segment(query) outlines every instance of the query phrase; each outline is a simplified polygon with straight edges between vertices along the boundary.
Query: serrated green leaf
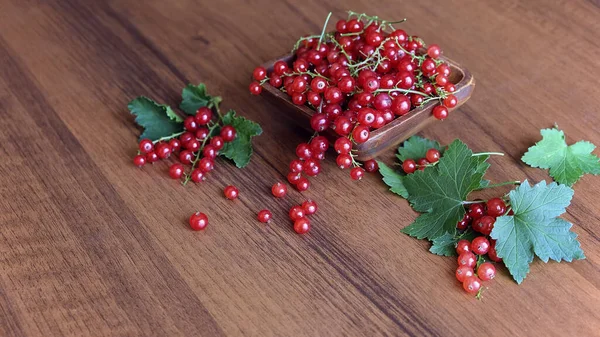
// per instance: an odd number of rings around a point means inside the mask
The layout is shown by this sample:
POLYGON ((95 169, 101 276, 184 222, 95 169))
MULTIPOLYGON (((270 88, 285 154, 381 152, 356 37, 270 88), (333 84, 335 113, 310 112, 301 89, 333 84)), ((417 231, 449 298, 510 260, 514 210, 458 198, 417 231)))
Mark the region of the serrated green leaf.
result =
POLYGON ((141 96, 129 102, 128 107, 131 113, 136 116, 135 120, 137 124, 144 128, 144 130, 139 139, 147 138, 153 140, 153 141, 179 132, 183 130, 183 125, 181 122, 181 118, 177 118, 175 113, 167 105, 161 105, 146 97, 141 96))
POLYGON ((541 130, 542 140, 538 142, 533 146, 529 148, 521 160, 530 166, 545 169, 550 169, 549 173, 552 178, 559 183, 571 186, 575 183, 586 173, 594 174, 596 175, 600 174, 600 159, 591 152, 595 149, 595 145, 586 141, 580 141, 572 145, 568 146, 567 145, 563 131, 554 128, 541 130))
POLYGON ((418 136, 412 136, 401 145, 398 150, 397 158, 402 162, 408 159, 412 159, 416 161, 421 158, 425 157, 427 150, 434 148, 440 151, 442 155, 444 152, 444 148, 436 141, 428 139, 418 136))
POLYGON ((565 185, 559 185, 554 182, 548 185, 544 181, 532 186, 525 180, 521 185, 509 193, 511 207, 515 215, 498 217, 490 236, 496 240, 496 250, 516 282, 521 283, 529 271, 529 265, 533 260, 535 253, 542 261, 546 262, 550 259, 557 261, 563 260, 568 261, 585 258, 584 254, 574 232, 570 231, 572 225, 568 222, 557 217, 564 213, 573 196, 573 190, 565 185))
POLYGON ((219 151, 219 155, 223 156, 233 161, 238 168, 243 168, 248 164, 253 151, 251 141, 252 137, 262 134, 262 130, 259 124, 240 116, 236 116, 235 111, 231 110, 223 116, 223 121, 224 125, 232 125, 236 130, 236 138, 231 142, 225 143, 224 147, 219 151))
POLYGON ((184 120, 181 116, 176 113, 175 112, 170 106, 166 105, 160 105, 164 108, 167 115, 170 119, 177 122, 182 123, 184 120))
POLYGON ((464 143, 457 139, 452 142, 434 169, 427 169, 423 171, 418 171, 405 177, 403 181, 409 195, 408 199, 415 211, 424 212, 413 223, 401 230, 405 233, 420 239, 425 238, 432 240, 455 230, 457 222, 464 216, 465 210, 463 204, 470 192, 478 188, 489 164, 485 163, 485 159, 477 156, 473 157, 473 153, 464 143))
POLYGON ((399 195, 406 199, 408 196, 408 192, 404 186, 402 179, 403 179, 403 175, 402 175, 391 168, 381 161, 377 161, 379 168, 380 173, 383 177, 383 181, 390 187, 389 190, 394 193, 399 195))
POLYGON ((212 96, 208 95, 205 84, 201 84, 195 85, 189 84, 182 90, 182 102, 179 108, 189 115, 195 115, 199 108, 208 106, 211 107, 217 105, 222 101, 221 97, 217 96, 212 96))
POLYGON ((430 252, 437 255, 444 256, 456 256, 456 246, 459 240, 465 239, 471 241, 478 235, 473 231, 474 230, 469 229, 462 233, 447 233, 433 240, 430 248, 430 252))

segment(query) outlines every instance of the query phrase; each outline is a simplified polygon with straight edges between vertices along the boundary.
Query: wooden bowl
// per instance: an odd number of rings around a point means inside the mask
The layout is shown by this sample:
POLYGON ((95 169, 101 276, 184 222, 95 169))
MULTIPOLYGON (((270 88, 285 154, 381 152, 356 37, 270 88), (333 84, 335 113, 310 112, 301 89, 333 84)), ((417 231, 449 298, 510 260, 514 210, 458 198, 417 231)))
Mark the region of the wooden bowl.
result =
MULTIPOLYGON (((431 101, 420 107, 413 109, 407 114, 397 118, 379 129, 371 130, 370 137, 364 144, 355 145, 357 160, 364 161, 378 156, 384 151, 396 147, 402 142, 418 132, 433 122, 440 122, 432 114, 433 107, 439 103, 435 101, 431 101)), ((475 84, 475 80, 469 71, 453 61, 442 56, 441 59, 448 63, 451 69, 450 82, 455 83, 456 90, 453 94, 457 97, 458 104, 449 111, 456 109, 466 102, 472 94, 475 84)), ((316 111, 305 105, 301 106, 295 105, 287 94, 272 86, 267 82, 263 84, 263 89, 274 99, 291 107, 292 114, 287 115, 311 131, 310 118, 316 111)), ((290 54, 265 63, 263 67, 271 74, 275 62, 281 60, 291 65, 294 56, 290 54)), ((334 139, 338 137, 332 130, 328 130, 327 138, 334 139)))

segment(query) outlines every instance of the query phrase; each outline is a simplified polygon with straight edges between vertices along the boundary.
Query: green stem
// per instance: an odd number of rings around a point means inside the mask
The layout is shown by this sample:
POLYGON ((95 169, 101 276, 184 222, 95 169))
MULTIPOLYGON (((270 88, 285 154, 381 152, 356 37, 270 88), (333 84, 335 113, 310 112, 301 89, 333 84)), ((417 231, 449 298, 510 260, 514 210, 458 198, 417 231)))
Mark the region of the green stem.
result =
POLYGON ((475 201, 463 201, 462 204, 464 205, 477 204, 481 203, 485 203, 488 201, 486 200, 477 200, 475 201))
POLYGON ((329 12, 322 30, 322 32, 319 38, 319 43, 318 41, 317 49, 319 49, 322 42, 323 38, 325 35, 326 28, 331 17, 332 13, 333 12, 329 12))
POLYGON ((493 155, 504 156, 504 153, 498 152, 481 152, 483 153, 478 153, 472 154, 472 156, 476 156, 493 155))
POLYGON ((520 185, 521 183, 521 181, 506 181, 508 182, 496 183, 498 184, 493 184, 483 187, 476 189, 477 190, 481 190, 491 188, 499 187, 509 185, 520 185))
POLYGON ((374 93, 385 92, 395 92, 408 93, 421 95, 427 97, 429 97, 430 96, 422 92, 413 90, 396 88, 392 88, 394 89, 379 89, 374 91, 374 93))
POLYGON ((197 164, 200 159, 204 146, 205 147, 206 143, 211 137, 211 135, 214 130, 215 129, 221 125, 218 123, 213 123, 215 124, 209 126, 208 129, 209 129, 208 136, 203 140, 201 145, 197 153, 195 158, 192 162, 192 166, 190 170, 190 174, 186 174, 184 181, 181 183, 185 186, 191 179, 191 172, 193 172, 196 167, 197 164))
POLYGON ((162 137, 154 141, 153 140, 153 144, 155 144, 159 142, 172 139, 177 137, 185 133, 185 131, 181 131, 181 132, 173 134, 168 136, 162 137))

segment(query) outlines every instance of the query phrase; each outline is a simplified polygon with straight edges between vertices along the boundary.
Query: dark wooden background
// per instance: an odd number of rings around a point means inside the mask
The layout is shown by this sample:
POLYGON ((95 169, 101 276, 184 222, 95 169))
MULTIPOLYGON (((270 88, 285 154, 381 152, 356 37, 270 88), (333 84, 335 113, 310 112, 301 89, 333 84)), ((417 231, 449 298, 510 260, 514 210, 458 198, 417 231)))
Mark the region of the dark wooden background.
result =
POLYGON ((409 17, 405 29, 443 47, 445 54, 467 66, 478 80, 473 98, 449 118, 422 133, 446 144, 458 136, 477 151, 504 151, 507 156, 493 159, 488 176, 492 181, 549 179, 545 171, 525 167, 519 158, 539 137, 539 129, 558 123, 571 142, 584 139, 600 144, 600 32, 600 4, 597 0, 559 1, 378 1, 335 1, 79 0, 0 0, 0 336, 102 335, 211 336, 229 335, 276 336, 408 335, 413 336, 517 335, 526 336, 600 336, 599 177, 586 176, 575 187, 576 194, 565 218, 572 221, 588 259, 568 264, 534 262, 526 281, 518 287, 503 268, 480 302, 464 293, 454 278, 455 260, 428 254, 428 244, 399 233, 416 217, 406 202, 389 193, 376 174, 355 183, 336 167, 331 153, 321 174, 304 196, 294 191, 284 200, 273 200, 268 191, 274 181, 283 180, 296 145, 309 136, 283 117, 288 111, 247 93, 249 74, 257 64, 286 52, 299 35, 318 32, 329 10, 339 19, 347 8, 391 18, 409 17), (205 82, 211 92, 225 97, 224 105, 261 123, 266 132, 255 140, 256 152, 249 167, 240 171, 222 160, 206 184, 184 187, 167 177, 165 162, 139 170, 131 164, 139 134, 125 105, 140 93, 171 104, 177 103, 181 88, 188 82, 205 82), (309 197, 319 201, 320 211, 313 218, 314 229, 305 237, 294 234, 286 217, 287 208, 309 197), (210 228, 200 233, 189 231, 185 219, 199 209, 210 216, 210 228), (255 213, 264 206, 273 209, 275 220, 269 227, 255 222, 255 213), (230 183, 239 186, 242 195, 233 203, 222 198, 222 188, 230 183))

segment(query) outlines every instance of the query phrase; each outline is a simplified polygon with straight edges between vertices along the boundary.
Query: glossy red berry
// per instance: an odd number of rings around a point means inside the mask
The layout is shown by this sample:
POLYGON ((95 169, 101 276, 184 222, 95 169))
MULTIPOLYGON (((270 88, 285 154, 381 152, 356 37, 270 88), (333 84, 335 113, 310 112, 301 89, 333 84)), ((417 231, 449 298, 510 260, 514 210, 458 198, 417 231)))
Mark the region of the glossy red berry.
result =
POLYGON ((230 200, 233 200, 237 198, 239 193, 239 191, 235 186, 231 185, 230 185, 226 187, 225 186, 224 193, 225 197, 230 200))
POLYGON ((456 271, 455 274, 456 278, 458 281, 462 282, 468 277, 470 277, 474 275, 474 272, 473 268, 465 266, 459 266, 456 271))
POLYGON ((310 220, 304 217, 296 220, 295 219, 294 225, 293 227, 295 232, 299 234, 305 234, 311 229, 310 220))
POLYGON ((179 154, 179 160, 184 164, 191 164, 191 163, 194 158, 193 154, 191 151, 187 150, 182 150, 179 154))
POLYGON ((303 168, 303 163, 301 160, 297 159, 296 160, 292 160, 290 164, 290 171, 293 172, 297 173, 302 172, 303 168))
POLYGON ((305 215, 304 209, 300 206, 296 206, 298 205, 291 207, 289 211, 289 218, 293 221, 295 221, 299 219, 304 217, 305 215))
POLYGON ((490 198, 486 204, 487 212, 487 214, 493 217, 496 217, 501 216, 506 213, 507 208, 505 203, 504 202, 501 198, 492 198, 491 200, 490 198))
POLYGON ((450 109, 456 107, 456 106, 458 103, 456 96, 452 95, 448 95, 447 97, 443 99, 443 105, 448 108, 450 109))
POLYGON ((286 62, 280 60, 280 61, 275 62, 273 69, 273 71, 275 74, 280 76, 283 75, 289 71, 289 68, 286 62))
POLYGON ((189 220, 189 224, 192 229, 196 231, 203 230, 207 227, 208 223, 208 218, 205 213, 197 212, 191 216, 189 220))
POLYGON ((363 169, 360 167, 355 167, 350 170, 350 176, 352 180, 361 180, 364 175, 364 169, 363 169))
POLYGON ((481 283, 480 279, 476 276, 472 275, 474 276, 467 277, 464 279, 463 284, 463 288, 466 292, 471 294, 475 294, 479 291, 481 287, 481 283))
POLYGON ((160 159, 164 159, 168 158, 171 154, 171 147, 167 144, 163 143, 159 145, 158 145, 156 149, 156 153, 160 159))
POLYGON ((437 106, 433 108, 433 114, 435 118, 439 120, 443 120, 448 117, 448 110, 445 106, 439 105, 437 105, 437 106))
POLYGON ((194 153, 198 151, 200 149, 200 145, 201 146, 199 141, 195 139, 192 139, 186 143, 184 143, 184 147, 194 153))
POLYGON ((403 171, 408 174, 414 173, 416 171, 417 167, 417 165, 415 161, 411 159, 406 159, 402 164, 403 171))
POLYGON ((329 142, 326 137, 322 136, 317 136, 312 139, 310 143, 310 147, 313 152, 326 152, 329 147, 329 142))
POLYGON ((474 254, 478 255, 482 255, 486 254, 489 250, 490 244, 488 240, 484 237, 483 236, 479 236, 479 237, 474 238, 472 242, 471 243, 471 250, 474 254))
POLYGON ((311 215, 316 213, 318 209, 317 203, 315 201, 311 200, 307 200, 302 203, 302 207, 304 211, 305 215, 311 215))
POLYGON ((471 223, 471 217, 467 214, 465 212, 465 214, 461 220, 457 223, 457 229, 460 230, 464 230, 468 228, 468 227, 471 223))
POLYGON ((150 152, 154 151, 154 146, 153 142, 149 139, 142 139, 139 144, 139 148, 140 152, 146 154, 150 152))
POLYGON ((487 215, 473 221, 472 226, 473 230, 482 234, 486 235, 490 235, 491 232, 493 228, 495 222, 495 218, 487 215))
POLYGON ((258 222, 259 221, 263 223, 269 223, 272 217, 272 213, 269 210, 266 209, 260 210, 257 215, 258 222))
POLYGON ((349 154, 352 148, 352 143, 348 138, 344 137, 341 137, 336 140, 334 144, 334 148, 338 154, 349 154))
POLYGON ((206 145, 203 150, 202 152, 204 157, 209 158, 214 160, 216 158, 217 154, 217 150, 211 145, 206 145))
POLYGON ((478 277, 483 281, 487 281, 492 279, 495 277, 496 273, 496 269, 494 265, 492 263, 488 262, 484 262, 478 267, 477 272, 478 277))
POLYGON ((474 220, 481 218, 485 213, 485 209, 483 205, 478 203, 476 204, 470 204, 467 211, 467 214, 474 220))
POLYGON ((433 163, 437 162, 440 158, 441 154, 439 153, 441 152, 436 149, 432 148, 432 149, 427 150, 426 154, 426 158, 429 163, 433 163))
POLYGON ((433 59, 437 59, 441 54, 441 48, 436 44, 431 44, 427 49, 427 55, 433 59))
POLYGON ((146 156, 144 155, 136 155, 133 160, 134 165, 141 168, 142 167, 146 164, 146 156))
POLYGON ((287 187, 285 184, 278 182, 273 185, 271 190, 274 197, 281 198, 285 196, 287 192, 287 187))
POLYGON ((290 184, 295 185, 299 180, 302 177, 300 173, 293 172, 289 172, 287 176, 287 179, 290 184))
MULTIPOLYGON (((209 129, 203 126, 200 126, 195 133, 195 138, 199 141, 204 141, 209 135, 209 129)), ((220 139, 220 136, 216 136, 219 137, 220 139)), ((221 140, 222 142, 222 137, 221 140)))
POLYGON ((157 152, 152 151, 146 154, 146 159, 147 163, 153 163, 159 160, 160 159, 156 153, 157 152))
POLYGON ((476 257, 473 253, 469 252, 464 252, 459 255, 457 262, 458 261, 458 266, 466 266, 471 268, 475 268, 477 259, 476 257))
POLYGON ((249 90, 252 95, 260 95, 262 91, 262 86, 257 82, 251 82, 249 86, 249 90))
POLYGON ((256 67, 253 72, 253 78, 257 81, 261 81, 266 78, 267 74, 267 72, 265 68, 263 67, 256 67))
POLYGON ((330 123, 328 118, 326 114, 324 113, 317 113, 313 115, 312 115, 310 119, 310 124, 312 129, 317 132, 321 132, 326 130, 329 126, 330 123))
POLYGON ((457 254, 467 253, 471 252, 471 242, 465 239, 462 239, 457 242, 456 250, 457 254))
POLYGON ((183 176, 184 170, 184 169, 183 165, 177 163, 172 165, 171 165, 169 169, 169 176, 173 179, 179 179, 183 176))
POLYGON ((307 160, 311 158, 312 156, 312 151, 308 143, 300 143, 296 148, 296 153, 297 157, 303 160, 307 160))
POLYGON ((370 134, 369 129, 369 127, 364 125, 359 125, 354 128, 352 135, 354 140, 357 144, 361 144, 365 142, 369 139, 370 134))
POLYGON ((198 125, 195 120, 195 117, 193 116, 188 116, 184 121, 184 128, 188 131, 193 132, 197 130, 198 126, 198 125))
POLYGON ((214 168, 214 163, 212 159, 204 157, 198 162, 198 170, 199 168, 202 172, 206 173, 210 171, 214 168))
POLYGON ((491 240, 490 244, 490 248, 488 252, 488 255, 489 259, 495 262, 502 262, 502 258, 498 257, 497 252, 495 248, 496 247, 496 243, 495 240, 491 240))
POLYGON ((337 156, 336 161, 337 166, 341 169, 345 169, 348 168, 352 166, 352 157, 348 154, 341 154, 337 156))
MULTIPOLYGON (((205 125, 209 123, 212 119, 212 110, 206 107, 202 107, 197 110, 195 117, 195 120, 198 125, 205 125)), ((208 129, 205 130, 208 131, 208 129)))
POLYGON ((321 170, 321 167, 318 160, 311 158, 307 160, 306 160, 303 165, 303 171, 306 175, 311 176, 315 176, 319 174, 321 170))
POLYGON ((308 179, 304 177, 301 177, 298 181, 295 186, 298 191, 302 192, 308 190, 309 186, 310 188, 310 183, 308 179))
POLYGON ((221 129, 220 135, 222 138, 224 142, 230 142, 234 140, 237 134, 236 130, 233 126, 229 125, 224 125, 221 129))
POLYGON ((204 175, 204 173, 199 169, 197 168, 193 170, 190 175, 190 179, 195 183, 199 183, 205 180, 204 175))
POLYGON ((173 152, 179 151, 181 147, 181 143, 179 139, 174 138, 169 141, 169 145, 171 149, 172 153, 173 152))
POLYGON ((377 161, 373 159, 369 160, 368 160, 363 163, 363 168, 364 168, 366 172, 372 173, 377 171, 379 169, 377 161))

